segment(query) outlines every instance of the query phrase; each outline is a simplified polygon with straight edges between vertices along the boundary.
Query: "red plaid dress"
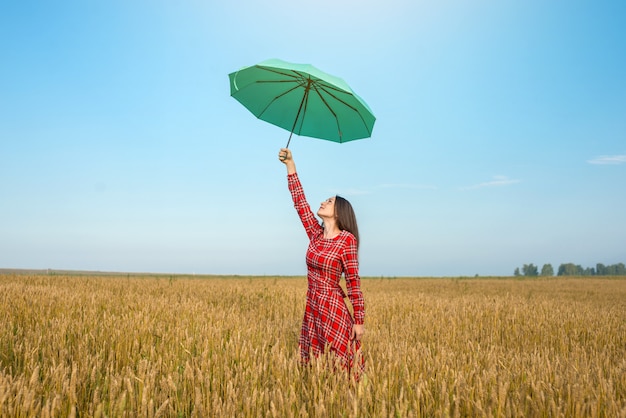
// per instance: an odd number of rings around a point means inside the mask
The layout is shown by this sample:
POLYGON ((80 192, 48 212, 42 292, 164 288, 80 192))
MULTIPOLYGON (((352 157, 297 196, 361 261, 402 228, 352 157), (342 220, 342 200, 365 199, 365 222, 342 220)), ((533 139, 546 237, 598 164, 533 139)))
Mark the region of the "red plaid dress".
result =
MULTIPOLYGON (((302 186, 296 173, 288 175, 288 185, 297 211, 310 240, 306 255, 308 287, 306 298, 306 306, 299 341, 301 358, 305 364, 309 362, 311 353, 316 356, 328 349, 337 355, 343 366, 350 370, 353 366, 354 358, 361 346, 360 341, 350 340, 354 324, 364 324, 364 302, 360 286, 360 278, 358 272, 357 240, 349 231, 342 231, 336 238, 324 239, 322 227, 315 217, 306 200, 302 186), (353 307, 354 319, 351 315, 345 301, 346 296, 339 283, 343 272, 349 299, 353 307)), ((361 359, 358 369, 362 370, 364 365, 361 359)))

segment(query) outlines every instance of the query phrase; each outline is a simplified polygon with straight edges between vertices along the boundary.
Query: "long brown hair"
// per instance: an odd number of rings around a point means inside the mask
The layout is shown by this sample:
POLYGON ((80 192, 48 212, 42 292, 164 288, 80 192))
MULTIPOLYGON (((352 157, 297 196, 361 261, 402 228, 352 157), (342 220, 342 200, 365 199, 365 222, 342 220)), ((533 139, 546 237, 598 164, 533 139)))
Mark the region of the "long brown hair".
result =
POLYGON ((349 201, 342 197, 337 195, 335 198, 335 212, 337 223, 338 228, 349 232, 353 234, 356 239, 357 243, 357 249, 358 249, 360 242, 357 222, 355 214, 351 204, 350 205, 349 201))

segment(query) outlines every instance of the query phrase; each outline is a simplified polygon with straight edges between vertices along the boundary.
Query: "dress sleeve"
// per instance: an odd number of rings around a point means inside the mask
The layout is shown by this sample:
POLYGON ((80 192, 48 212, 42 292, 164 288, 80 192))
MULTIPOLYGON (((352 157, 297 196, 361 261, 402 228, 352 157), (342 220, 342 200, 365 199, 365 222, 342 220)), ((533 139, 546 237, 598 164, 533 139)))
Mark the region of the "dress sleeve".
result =
POLYGON ((309 238, 310 239, 322 232, 322 228, 312 212, 310 206, 306 200, 303 189, 296 172, 288 175, 288 186, 291 193, 294 205, 309 238))
POLYGON ((356 239, 351 233, 349 237, 346 241, 346 246, 341 256, 349 299, 353 307, 355 324, 363 324, 365 314, 364 305, 364 301, 360 286, 360 279, 358 271, 358 252, 356 239))

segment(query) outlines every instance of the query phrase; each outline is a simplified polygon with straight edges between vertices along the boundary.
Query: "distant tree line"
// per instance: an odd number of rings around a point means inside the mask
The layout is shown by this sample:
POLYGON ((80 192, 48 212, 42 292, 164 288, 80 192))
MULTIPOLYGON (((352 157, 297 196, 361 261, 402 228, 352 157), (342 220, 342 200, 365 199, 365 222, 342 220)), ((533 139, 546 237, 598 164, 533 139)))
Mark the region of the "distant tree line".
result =
MULTIPOLYGON (((598 263, 595 268, 591 267, 583 268, 582 266, 571 263, 560 264, 556 276, 626 276, 626 266, 622 263, 605 266, 604 264, 598 263)), ((532 277, 537 276, 554 276, 554 270, 551 264, 544 264, 540 273, 538 267, 531 263, 532 264, 524 264, 520 271, 519 267, 514 270, 514 276, 528 276, 532 277)))

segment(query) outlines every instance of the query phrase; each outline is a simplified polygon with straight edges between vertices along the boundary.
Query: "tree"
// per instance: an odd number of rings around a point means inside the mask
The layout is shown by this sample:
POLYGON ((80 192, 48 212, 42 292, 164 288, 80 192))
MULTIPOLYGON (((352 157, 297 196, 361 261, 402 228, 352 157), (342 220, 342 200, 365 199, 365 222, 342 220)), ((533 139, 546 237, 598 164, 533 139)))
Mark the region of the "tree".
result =
MULTIPOLYGON (((605 265, 601 263, 597 263, 595 267, 588 267, 584 268, 580 265, 577 265, 573 263, 564 263, 559 266, 556 276, 626 276, 626 265, 623 263, 619 263, 611 265, 605 265)), ((515 268, 514 272, 514 276, 538 276, 538 268, 532 263, 530 264, 524 264, 520 272, 520 268, 515 268)), ((541 276, 554 276, 554 270, 551 264, 544 264, 541 270, 541 276)))
POLYGON ((611 265, 606 267, 606 274, 609 275, 626 275, 626 266, 622 263, 617 263, 619 264, 611 265))
POLYGON ((592 266, 591 268, 585 268, 583 271, 583 275, 588 276, 592 276, 596 274, 595 270, 592 266))
POLYGON ((526 276, 538 276, 538 268, 531 263, 532 264, 524 264, 522 271, 525 277, 526 276))
POLYGON ((554 270, 551 264, 544 264, 541 271, 541 276, 553 276, 554 274, 554 270))
POLYGON ((583 275, 583 270, 581 266, 579 265, 575 265, 572 263, 568 263, 564 264, 560 264, 557 275, 560 276, 579 276, 583 275))

